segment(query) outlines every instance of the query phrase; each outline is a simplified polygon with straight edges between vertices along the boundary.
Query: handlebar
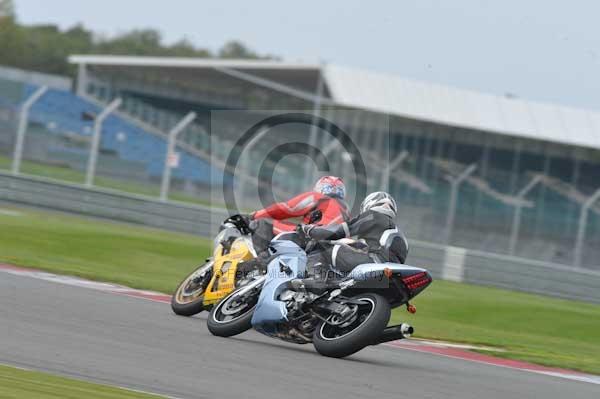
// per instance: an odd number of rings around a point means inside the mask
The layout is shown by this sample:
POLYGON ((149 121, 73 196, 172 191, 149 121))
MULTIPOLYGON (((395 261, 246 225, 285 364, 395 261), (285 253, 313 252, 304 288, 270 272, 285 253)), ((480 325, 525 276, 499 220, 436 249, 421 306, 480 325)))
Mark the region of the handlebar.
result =
POLYGON ((252 230, 250 229, 247 217, 244 216, 239 214, 238 214, 228 217, 223 223, 223 224, 228 223, 230 223, 234 225, 242 234, 247 235, 251 234, 252 230))

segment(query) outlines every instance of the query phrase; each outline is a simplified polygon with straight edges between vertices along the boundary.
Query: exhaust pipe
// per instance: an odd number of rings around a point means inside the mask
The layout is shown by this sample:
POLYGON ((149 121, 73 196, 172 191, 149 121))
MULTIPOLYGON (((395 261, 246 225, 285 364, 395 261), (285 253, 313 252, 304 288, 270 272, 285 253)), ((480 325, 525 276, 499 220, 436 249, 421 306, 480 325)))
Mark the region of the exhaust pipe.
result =
POLYGON ((414 333, 414 328, 408 324, 403 323, 400 325, 387 327, 376 341, 374 344, 375 345, 391 341, 403 339, 408 338, 414 333))

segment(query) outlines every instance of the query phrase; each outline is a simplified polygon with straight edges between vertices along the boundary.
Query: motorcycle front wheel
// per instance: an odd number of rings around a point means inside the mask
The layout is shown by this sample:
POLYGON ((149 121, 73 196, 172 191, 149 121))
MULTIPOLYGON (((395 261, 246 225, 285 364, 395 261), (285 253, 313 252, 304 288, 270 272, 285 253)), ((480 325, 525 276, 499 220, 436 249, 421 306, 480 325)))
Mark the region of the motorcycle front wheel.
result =
POLYGON ((353 305, 353 316, 346 320, 338 320, 336 315, 330 316, 327 320, 320 323, 315 330, 313 337, 313 344, 319 354, 330 357, 341 358, 353 354, 370 345, 378 339, 389 322, 391 311, 389 302, 383 297, 377 294, 368 293, 352 297, 353 301, 359 301, 361 305, 353 305))
POLYGON ((252 288, 244 287, 232 292, 227 296, 212 309, 207 320, 207 326, 209 331, 215 336, 228 337, 236 335, 246 331, 252 328, 251 322, 255 306, 258 300, 259 292, 252 288))
POLYGON ((181 282, 172 296, 171 305, 173 312, 178 315, 185 316, 191 316, 206 310, 206 308, 203 303, 205 290, 211 280, 213 272, 213 262, 209 261, 195 270, 181 282))

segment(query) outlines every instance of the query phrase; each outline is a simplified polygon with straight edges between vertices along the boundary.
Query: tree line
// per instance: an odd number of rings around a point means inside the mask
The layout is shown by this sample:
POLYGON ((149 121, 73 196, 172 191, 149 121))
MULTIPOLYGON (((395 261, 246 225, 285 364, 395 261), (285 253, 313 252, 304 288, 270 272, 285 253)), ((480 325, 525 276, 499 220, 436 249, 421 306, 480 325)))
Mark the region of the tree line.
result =
POLYGON ((196 46, 186 39, 182 39, 171 45, 164 44, 161 33, 155 29, 137 29, 109 38, 99 36, 80 24, 64 30, 55 25, 36 25, 28 26, 20 24, 16 17, 12 0, 0 0, 0 65, 8 66, 41 72, 63 75, 75 75, 74 66, 67 63, 67 57, 72 54, 96 54, 187 57, 265 59, 277 58, 269 55, 260 55, 248 48, 243 43, 234 40, 226 43, 216 52, 196 46))

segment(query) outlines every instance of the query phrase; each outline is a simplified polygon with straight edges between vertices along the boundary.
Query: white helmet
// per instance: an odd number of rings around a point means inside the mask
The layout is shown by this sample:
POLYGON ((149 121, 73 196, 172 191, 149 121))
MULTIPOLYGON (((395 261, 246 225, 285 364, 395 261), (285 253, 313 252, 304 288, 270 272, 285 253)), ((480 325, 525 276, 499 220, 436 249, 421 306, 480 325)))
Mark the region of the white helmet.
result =
POLYGON ((378 192, 374 192, 368 195, 364 200, 361 205, 360 213, 363 213, 370 210, 372 211, 381 213, 391 217, 391 218, 395 218, 397 213, 397 206, 395 201, 391 195, 385 192, 380 191, 378 192))

